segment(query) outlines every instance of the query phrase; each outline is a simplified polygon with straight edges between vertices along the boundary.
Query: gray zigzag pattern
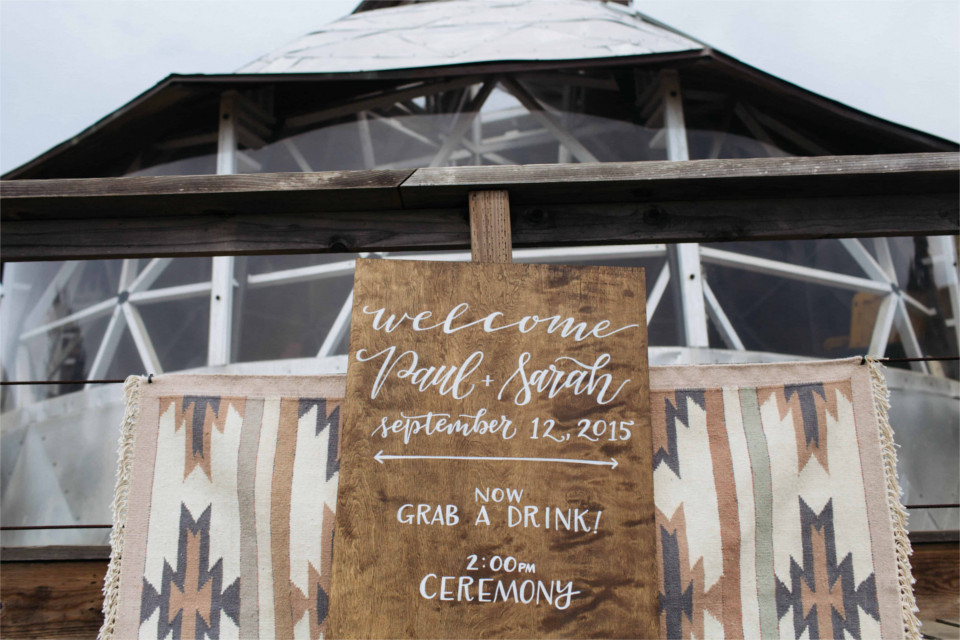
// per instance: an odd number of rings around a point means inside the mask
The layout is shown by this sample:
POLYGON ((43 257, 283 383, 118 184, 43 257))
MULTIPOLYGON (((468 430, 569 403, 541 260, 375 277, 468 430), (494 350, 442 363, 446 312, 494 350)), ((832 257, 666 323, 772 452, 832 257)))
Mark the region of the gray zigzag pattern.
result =
POLYGON ((799 497, 799 504, 803 546, 803 566, 799 565, 792 557, 790 566, 791 583, 789 587, 777 578, 776 585, 777 614, 780 619, 792 608, 795 637, 799 639, 803 632, 808 629, 811 640, 824 637, 823 630, 818 629, 817 609, 821 604, 814 605, 805 618, 803 614, 803 583, 811 590, 816 588, 814 570, 815 560, 812 539, 814 529, 821 532, 825 540, 827 579, 831 586, 840 585, 844 612, 839 612, 831 606, 831 617, 834 634, 839 637, 845 629, 855 638, 861 639, 859 608, 879 622, 879 610, 875 580, 875 574, 871 573, 860 585, 856 586, 853 572, 852 553, 848 553, 841 562, 837 562, 832 500, 827 502, 820 514, 816 513, 799 497))

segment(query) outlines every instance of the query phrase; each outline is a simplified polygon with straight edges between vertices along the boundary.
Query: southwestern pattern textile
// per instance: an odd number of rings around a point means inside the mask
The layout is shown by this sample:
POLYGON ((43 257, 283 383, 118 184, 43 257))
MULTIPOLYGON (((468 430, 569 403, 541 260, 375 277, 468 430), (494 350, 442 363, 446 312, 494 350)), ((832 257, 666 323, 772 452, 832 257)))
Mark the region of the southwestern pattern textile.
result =
POLYGON ((655 497, 660 557, 661 635, 671 638, 889 638, 917 634, 903 512, 896 483, 892 434, 886 420, 886 393, 878 366, 855 360, 822 363, 651 368, 651 391, 655 497))
POLYGON ((193 640, 203 638, 318 638, 323 634, 327 617, 339 460, 338 442, 344 377, 289 378, 209 376, 159 376, 148 385, 139 379, 127 383, 127 437, 121 448, 121 467, 114 519, 125 527, 114 527, 113 552, 105 590, 105 621, 101 637, 193 640))
MULTIPOLYGON (((893 638, 917 635, 904 518, 896 484, 894 447, 886 416, 886 393, 878 366, 854 360, 822 363, 651 368, 652 419, 660 581, 660 630, 668 638, 893 638)), ((321 638, 326 628, 339 463, 338 445, 345 377, 169 376, 129 380, 110 563, 105 589, 103 638, 195 639, 210 638, 321 638)))

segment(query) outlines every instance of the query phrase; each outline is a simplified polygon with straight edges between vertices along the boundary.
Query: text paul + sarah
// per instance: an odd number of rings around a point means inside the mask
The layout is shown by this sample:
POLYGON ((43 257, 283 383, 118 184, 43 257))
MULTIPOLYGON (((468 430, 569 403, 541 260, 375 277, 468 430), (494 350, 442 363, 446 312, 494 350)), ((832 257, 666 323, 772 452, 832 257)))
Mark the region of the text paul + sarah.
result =
MULTIPOLYGON (((414 332, 435 332, 450 335, 467 329, 489 333, 512 330, 525 335, 534 332, 544 333, 558 341, 558 346, 565 340, 580 342, 588 339, 601 340, 626 330, 637 328, 637 323, 613 328, 607 319, 590 324, 569 317, 528 315, 510 323, 501 311, 495 311, 478 318, 469 318, 470 304, 462 303, 453 307, 440 322, 433 322, 434 314, 428 309, 412 315, 407 313, 386 315, 386 308, 372 309, 364 306, 363 313, 372 317, 372 329, 389 334, 402 327, 414 332)), ((610 353, 602 353, 589 363, 567 356, 558 356, 551 362, 531 363, 532 355, 525 350, 517 356, 516 366, 501 385, 497 396, 499 400, 510 399, 518 406, 525 406, 537 395, 545 394, 552 399, 563 391, 593 397, 598 404, 605 405, 614 400, 630 379, 617 383, 612 374, 603 370, 611 361, 610 353)), ((391 378, 406 382, 422 393, 431 388, 441 395, 459 399, 467 398, 479 383, 492 384, 490 376, 476 375, 484 360, 483 350, 476 350, 459 362, 425 362, 418 352, 411 349, 401 350, 394 344, 375 352, 364 348, 356 350, 356 361, 379 363, 379 370, 370 391, 371 399, 376 398, 384 384, 391 378)))

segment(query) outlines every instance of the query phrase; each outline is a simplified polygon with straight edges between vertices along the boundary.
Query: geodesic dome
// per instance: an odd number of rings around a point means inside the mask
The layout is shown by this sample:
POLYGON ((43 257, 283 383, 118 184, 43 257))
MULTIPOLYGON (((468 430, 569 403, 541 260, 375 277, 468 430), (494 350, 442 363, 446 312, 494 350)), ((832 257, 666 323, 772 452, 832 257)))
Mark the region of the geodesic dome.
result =
MULTIPOLYGON (((955 144, 875 118, 765 75, 625 6, 589 0, 448 0, 356 12, 224 76, 172 76, 80 135, 8 174, 7 178, 94 177, 390 169, 431 166, 536 164, 893 153, 957 149, 955 144)), ((4 275, 2 359, 4 380, 62 380, 58 385, 4 387, 2 440, 3 520, 10 524, 108 522, 119 397, 116 388, 83 382, 135 374, 193 370, 319 373, 345 371, 354 256, 347 254, 8 263, 4 275)), ((515 260, 643 266, 647 269, 651 363, 744 362, 811 357, 956 355, 959 334, 955 237, 930 237, 516 249, 515 260), (789 327, 768 323, 772 309, 790 319, 789 327)), ((916 362, 891 375, 896 424, 904 436, 902 482, 909 501, 956 502, 958 367, 953 363, 916 362)), ((4 533, 4 544, 91 541, 105 533, 4 533)), ((914 528, 956 528, 956 510, 915 514, 914 528)), ((467 259, 466 255, 416 252, 418 259, 467 259)))

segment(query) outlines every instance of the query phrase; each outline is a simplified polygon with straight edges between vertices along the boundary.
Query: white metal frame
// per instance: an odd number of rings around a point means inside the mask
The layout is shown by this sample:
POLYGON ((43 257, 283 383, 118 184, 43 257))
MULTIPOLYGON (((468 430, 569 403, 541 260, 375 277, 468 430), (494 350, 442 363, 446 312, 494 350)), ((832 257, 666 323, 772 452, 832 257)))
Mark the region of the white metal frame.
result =
MULTIPOLYGON (((676 275, 675 282, 678 289, 683 329, 684 346, 697 347, 708 347, 709 343, 702 268, 700 262, 699 245, 694 243, 684 243, 670 246, 670 263, 676 275)), ((679 78, 676 70, 665 70, 660 73, 660 98, 663 106, 655 113, 661 113, 668 160, 675 161, 689 161, 689 154, 679 78)))
MULTIPOLYGON (((438 166, 468 160, 510 164, 499 152, 555 141, 560 161, 597 162, 597 157, 581 142, 613 128, 599 123, 571 129, 565 117, 574 87, 563 86, 565 111, 555 112, 536 99, 519 78, 507 76, 484 78, 478 76, 445 82, 417 83, 303 116, 287 125, 303 126, 355 113, 364 165, 371 168, 391 168, 390 164, 377 164, 370 121, 384 124, 433 148, 431 155, 402 162, 438 166), (415 115, 425 110, 412 100, 451 90, 465 90, 446 135, 422 130, 380 112, 390 109, 415 115), (485 138, 484 125, 529 114, 536 126, 485 138), (520 104, 492 110, 483 108, 498 87, 513 96, 520 104)), ((744 352, 746 347, 703 274, 702 263, 750 271, 846 290, 867 292, 883 297, 871 336, 869 355, 883 357, 892 331, 897 331, 909 356, 923 355, 907 307, 929 316, 937 314, 900 288, 886 239, 874 239, 875 259, 859 239, 844 239, 839 242, 863 270, 863 278, 706 247, 696 243, 516 250, 513 257, 518 261, 552 262, 633 257, 667 257, 648 291, 647 320, 651 322, 669 285, 675 286, 682 310, 684 347, 709 347, 708 318, 728 348, 744 352)), ((19 342, 26 344, 70 324, 111 316, 88 377, 103 377, 125 331, 129 329, 145 372, 159 373, 164 370, 141 316, 143 306, 208 295, 210 308, 207 366, 223 366, 231 363, 235 310, 234 293, 240 285, 254 288, 352 276, 353 260, 243 276, 237 281, 235 257, 213 257, 211 280, 157 289, 150 288, 171 261, 167 258, 152 259, 138 272, 138 260, 124 260, 118 295, 41 324, 61 289, 84 269, 82 260, 64 263, 26 318, 19 342)), ((275 123, 268 111, 233 90, 222 95, 218 135, 217 172, 223 174, 258 166, 240 147, 261 148, 275 123)), ((659 129, 649 145, 665 149, 669 160, 689 160, 682 93, 677 72, 667 69, 638 101, 644 122, 659 129)), ((823 147, 746 103, 733 105, 728 116, 738 118, 773 154, 778 152, 769 130, 812 153, 828 153, 823 147)), ((941 285, 948 287, 954 318, 960 316, 955 249, 949 241, 937 245, 929 260, 953 264, 953 278, 938 263, 941 285)), ((334 355, 347 330, 352 302, 352 290, 339 310, 316 356, 322 359, 334 355)), ((378 255, 390 259, 469 260, 469 253, 451 252, 411 256, 378 255)), ((281 142, 302 172, 315 170, 290 136, 281 142)), ((940 373, 940 367, 914 362, 917 371, 940 373)), ((952 322, 960 340, 960 322, 952 322)), ((714 142, 718 154, 724 140, 714 142)))

